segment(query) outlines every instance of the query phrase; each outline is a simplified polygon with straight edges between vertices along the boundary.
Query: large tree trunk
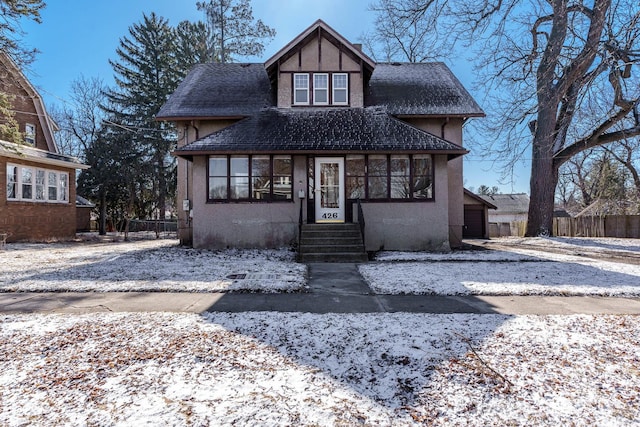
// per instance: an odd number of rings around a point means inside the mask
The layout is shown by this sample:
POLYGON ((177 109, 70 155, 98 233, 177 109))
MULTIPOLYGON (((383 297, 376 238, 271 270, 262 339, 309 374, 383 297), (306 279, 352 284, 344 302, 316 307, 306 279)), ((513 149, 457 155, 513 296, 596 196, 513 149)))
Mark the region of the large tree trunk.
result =
POLYGON ((554 145, 556 134, 556 122, 554 94, 550 91, 545 94, 539 94, 539 105, 547 106, 539 110, 537 123, 532 144, 532 164, 530 184, 530 200, 526 236, 531 237, 553 235, 553 218, 555 191, 558 180, 558 168, 554 162, 554 145))
MULTIPOLYGON (((541 236, 549 236, 553 234, 553 223, 554 201, 555 190, 558 180, 558 170, 554 165, 552 157, 546 156, 534 155, 531 172, 530 191, 531 192, 526 233, 525 235, 530 237, 541 236)), ((534 144, 534 152, 537 151, 534 144)))

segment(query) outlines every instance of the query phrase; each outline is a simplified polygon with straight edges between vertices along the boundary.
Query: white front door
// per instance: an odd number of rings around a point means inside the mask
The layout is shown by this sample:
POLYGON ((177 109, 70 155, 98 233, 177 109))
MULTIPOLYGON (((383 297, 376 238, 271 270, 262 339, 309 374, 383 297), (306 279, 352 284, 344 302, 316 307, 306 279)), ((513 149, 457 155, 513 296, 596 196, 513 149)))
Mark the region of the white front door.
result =
POLYGON ((344 202, 345 190, 343 179, 344 173, 344 158, 315 158, 315 217, 316 223, 345 222, 344 202))

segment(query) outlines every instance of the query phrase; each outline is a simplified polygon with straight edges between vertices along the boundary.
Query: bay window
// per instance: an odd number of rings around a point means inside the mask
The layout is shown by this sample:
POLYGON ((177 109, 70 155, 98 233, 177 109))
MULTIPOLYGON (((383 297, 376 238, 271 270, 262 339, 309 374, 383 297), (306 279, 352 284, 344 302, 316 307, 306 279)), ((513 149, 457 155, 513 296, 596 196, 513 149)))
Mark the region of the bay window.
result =
POLYGON ((22 201, 69 203, 69 177, 68 173, 18 165, 7 164, 7 200, 22 201))

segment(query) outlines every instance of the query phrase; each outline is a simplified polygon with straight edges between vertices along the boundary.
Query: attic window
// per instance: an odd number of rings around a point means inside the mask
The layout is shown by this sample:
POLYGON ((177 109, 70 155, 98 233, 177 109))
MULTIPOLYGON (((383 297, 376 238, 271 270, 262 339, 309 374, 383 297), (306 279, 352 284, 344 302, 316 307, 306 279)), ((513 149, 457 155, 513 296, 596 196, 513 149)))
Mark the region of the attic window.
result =
POLYGON ((36 126, 33 124, 29 123, 25 124, 25 142, 33 146, 35 146, 36 140, 36 126))
POLYGON ((300 74, 296 73, 294 76, 294 105, 309 105, 309 74, 300 74))
POLYGON ((329 89, 328 87, 329 79, 328 74, 322 73, 317 73, 313 75, 314 79, 314 94, 313 103, 319 105, 326 105, 329 103, 328 96, 329 89))
POLYGON ((333 83, 333 104, 338 105, 348 105, 348 77, 346 73, 335 73, 332 75, 333 83))

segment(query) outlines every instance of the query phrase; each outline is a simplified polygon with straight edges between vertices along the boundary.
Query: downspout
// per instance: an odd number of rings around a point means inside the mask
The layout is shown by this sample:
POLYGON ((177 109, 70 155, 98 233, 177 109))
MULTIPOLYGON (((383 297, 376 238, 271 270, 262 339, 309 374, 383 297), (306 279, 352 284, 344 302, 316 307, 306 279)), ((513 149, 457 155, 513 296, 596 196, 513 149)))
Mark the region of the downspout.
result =
POLYGON ((449 117, 446 117, 441 126, 441 137, 442 139, 446 139, 445 136, 445 129, 447 125, 449 122, 449 117))

